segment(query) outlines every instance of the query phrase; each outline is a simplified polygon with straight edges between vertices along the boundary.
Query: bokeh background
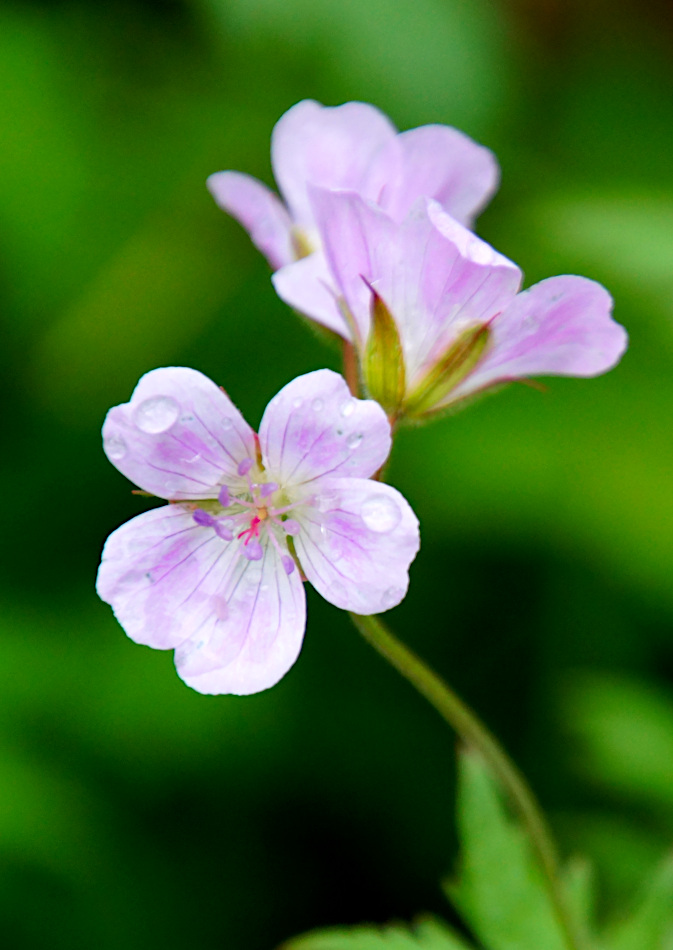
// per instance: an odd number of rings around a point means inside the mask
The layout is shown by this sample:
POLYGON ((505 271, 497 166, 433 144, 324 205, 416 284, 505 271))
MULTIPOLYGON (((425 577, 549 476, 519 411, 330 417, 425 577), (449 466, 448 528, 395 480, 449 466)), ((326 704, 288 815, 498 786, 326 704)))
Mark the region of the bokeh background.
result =
POLYGON ((306 645, 294 670, 272 691, 248 698, 200 697, 175 677, 171 656, 131 644, 94 592, 95 571, 106 534, 146 506, 102 456, 99 431, 107 407, 127 400, 140 373, 162 364, 193 365, 223 384, 253 425, 276 390, 296 374, 340 362, 273 294, 266 264, 239 227, 215 207, 203 184, 209 172, 240 168, 271 182, 268 149, 272 124, 295 101, 311 96, 329 105, 356 98, 376 103, 403 129, 432 121, 457 125, 497 152, 504 172, 501 190, 479 222, 479 232, 524 268, 528 283, 556 273, 583 273, 608 285, 632 348, 616 371, 596 380, 550 380, 546 394, 517 385, 435 425, 401 434, 390 474, 421 517, 423 539, 408 598, 389 618, 397 630, 477 708, 525 770, 550 814, 564 853, 588 853, 597 868, 602 915, 627 904, 673 839, 673 27, 666 0, 135 0, 4 1, 0 9, 0 248, 2 569, 0 573, 0 933, 7 948, 212 948, 268 950, 295 933, 320 925, 409 917, 422 909, 450 915, 437 883, 455 861, 453 740, 433 712, 364 644, 342 615, 310 591, 306 645))

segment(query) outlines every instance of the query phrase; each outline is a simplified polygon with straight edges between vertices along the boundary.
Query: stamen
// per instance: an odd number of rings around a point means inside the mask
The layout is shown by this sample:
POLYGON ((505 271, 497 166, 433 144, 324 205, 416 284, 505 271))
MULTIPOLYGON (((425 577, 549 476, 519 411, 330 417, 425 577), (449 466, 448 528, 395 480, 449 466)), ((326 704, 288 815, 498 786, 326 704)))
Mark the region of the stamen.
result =
POLYGON ((281 526, 286 533, 291 536, 295 536, 299 533, 300 529, 300 523, 293 519, 287 519, 281 522, 281 526))
POLYGON ((260 487, 260 493, 261 497, 267 497, 277 491, 278 487, 277 483, 273 482, 263 483, 260 487))
POLYGON ((228 541, 232 541, 234 537, 234 534, 232 530, 232 519, 227 518, 225 519, 220 519, 215 521, 214 525, 214 529, 217 535, 223 540, 228 541))
POLYGON ((260 560, 263 555, 263 549, 261 544, 256 539, 249 542, 251 543, 246 542, 243 547, 243 555, 249 560, 253 561, 260 560))
POLYGON ((196 509, 193 513, 193 519, 199 526, 213 526, 215 523, 215 519, 207 512, 201 509, 196 509))
POLYGON ((295 570, 295 563, 292 557, 288 555, 283 555, 281 559, 284 568, 288 576, 295 570))
POLYGON ((249 458, 245 458, 238 464, 237 471, 240 476, 246 476, 253 466, 253 460, 249 458))
POLYGON ((230 507, 230 498, 229 491, 227 486, 223 486, 220 491, 218 497, 218 501, 220 505, 224 508, 230 507))
POLYGON ((304 501, 298 501, 280 508, 274 509, 272 511, 272 515, 275 519, 278 516, 282 515, 305 503, 304 501))

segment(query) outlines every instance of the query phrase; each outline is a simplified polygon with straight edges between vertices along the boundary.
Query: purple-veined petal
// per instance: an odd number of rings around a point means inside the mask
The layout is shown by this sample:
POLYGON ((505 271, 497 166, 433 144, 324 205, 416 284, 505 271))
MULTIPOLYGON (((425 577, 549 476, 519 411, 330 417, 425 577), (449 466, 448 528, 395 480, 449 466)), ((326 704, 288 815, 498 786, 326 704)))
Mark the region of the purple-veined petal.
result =
POLYGON ((97 579, 97 592, 101 598, 112 606, 117 618, 131 639, 158 649, 174 648, 192 635, 214 612, 221 577, 230 567, 237 545, 224 543, 211 528, 197 524, 189 507, 177 504, 152 509, 130 520, 111 534, 105 544, 97 579))
POLYGON ((349 102, 337 107, 325 107, 311 99, 298 103, 285 113, 275 126, 272 136, 272 164, 279 187, 297 224, 310 228, 313 222, 313 215, 307 192, 307 184, 311 183, 328 188, 358 189, 373 157, 379 149, 395 136, 396 130, 388 118, 373 106, 358 102, 349 102))
POLYGON ((456 220, 468 227, 496 190, 499 182, 499 168, 493 153, 456 129, 441 125, 428 125, 400 133, 373 158, 362 194, 376 202, 395 220, 402 221, 418 199, 423 197, 434 199, 456 220))
POLYGON ((385 302, 397 323, 403 346, 409 384, 437 359, 452 340, 467 327, 487 322, 511 302, 520 285, 522 272, 515 265, 450 217, 433 201, 420 201, 402 223, 398 223, 382 211, 353 193, 312 189, 311 193, 328 263, 362 336, 366 341, 370 318, 371 293, 363 277, 373 286, 385 302))
POLYGON ((345 338, 350 340, 351 334, 343 315, 337 303, 338 294, 323 254, 318 251, 277 271, 272 278, 273 285, 280 298, 291 307, 345 338))
POLYGON ((288 384, 270 401, 263 415, 259 432, 263 461, 271 477, 283 487, 295 486, 331 475, 357 476, 367 478, 379 469, 389 454, 391 443, 390 426, 383 410, 375 401, 352 398, 343 377, 329 370, 323 369, 299 377, 288 384))
POLYGON ((233 171, 223 171, 211 175, 207 181, 207 185, 217 204, 239 222, 248 232, 253 243, 266 257, 271 267, 275 270, 294 260, 295 256, 292 239, 292 222, 287 210, 276 194, 260 181, 248 175, 233 171))
POLYGON ((612 297, 598 282, 580 276, 559 276, 546 279, 519 294, 510 305, 492 324, 492 338, 486 355, 476 368, 451 395, 450 402, 498 382, 539 375, 565 375, 591 377, 607 371, 618 362, 627 345, 627 332, 611 318, 612 297))
POLYGON ((108 412, 103 428, 103 443, 108 458, 123 474, 141 488, 162 498, 175 499, 217 498, 222 481, 230 487, 245 486, 246 482, 236 472, 243 458, 255 458, 255 445, 253 432, 226 394, 200 372, 185 367, 168 367, 153 370, 141 378, 128 403, 115 407, 108 412))
POLYGON ((363 614, 377 613, 391 608, 403 600, 408 586, 408 569, 419 548, 418 520, 402 495, 389 485, 360 478, 328 478, 321 481, 312 506, 301 508, 301 529, 294 539, 295 549, 305 575, 323 597, 340 608, 363 614))
POLYGON ((118 620, 132 640, 160 649, 176 648, 177 671, 190 686, 205 693, 252 693, 273 685, 293 664, 300 650, 305 626, 305 595, 298 575, 289 576, 276 549, 267 544, 261 561, 250 561, 240 555, 240 541, 223 541, 211 528, 195 523, 191 509, 180 504, 149 510, 119 528, 107 539, 97 581, 97 590, 102 599, 111 604, 118 620))
POLYGON ((194 634, 176 650, 175 659, 179 675, 189 686, 202 693, 247 695, 269 688, 279 681, 294 663, 301 649, 306 621, 305 592, 298 572, 289 572, 279 552, 267 540, 260 560, 239 559, 225 579, 223 605, 219 616, 194 634))

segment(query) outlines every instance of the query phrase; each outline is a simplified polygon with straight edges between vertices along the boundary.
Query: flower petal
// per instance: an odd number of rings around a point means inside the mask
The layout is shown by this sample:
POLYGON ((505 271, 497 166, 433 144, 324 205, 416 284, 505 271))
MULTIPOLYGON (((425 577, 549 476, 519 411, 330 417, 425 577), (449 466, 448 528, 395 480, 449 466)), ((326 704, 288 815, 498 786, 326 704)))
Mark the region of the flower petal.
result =
POLYGON ((110 535, 105 544, 97 579, 97 592, 101 598, 112 606, 117 618, 131 639, 158 649, 174 648, 196 632, 214 611, 213 600, 217 593, 221 575, 230 566, 236 545, 223 542, 212 529, 196 524, 191 509, 182 505, 171 505, 152 509, 124 524, 110 535))
POLYGON ((475 217, 496 191, 500 177, 498 164, 493 153, 456 129, 441 125, 426 125, 400 134, 380 151, 372 161, 363 194, 377 203, 395 220, 402 221, 418 199, 424 197, 435 199, 448 214, 469 228, 475 217))
POLYGON ((141 378, 128 403, 115 407, 108 412, 103 428, 104 449, 110 461, 128 478, 143 489, 160 497, 174 499, 216 498, 221 484, 226 483, 230 487, 245 486, 246 482, 237 475, 238 464, 245 458, 255 459, 254 433, 225 393, 203 374, 185 367, 170 367, 153 370, 141 378))
POLYGON ((276 194, 261 182, 248 175, 232 171, 223 171, 211 175, 207 180, 207 185, 218 206, 235 218, 249 233, 253 243, 265 255, 274 271, 295 259, 292 238, 292 222, 287 210, 276 194))
POLYGON ((391 608, 403 600, 408 586, 408 569, 419 548, 419 531, 416 516, 402 495, 389 485, 360 478, 329 478, 321 480, 313 507, 302 509, 299 518, 301 529, 294 539, 295 549, 306 577, 324 598, 341 608, 363 614, 377 613, 391 608))
POLYGON ((425 367, 436 360, 449 343, 466 327, 486 322, 510 303, 520 285, 521 273, 517 267, 445 213, 436 202, 420 201, 402 223, 398 223, 382 211, 353 193, 312 189, 311 193, 328 263, 364 340, 369 330, 371 293, 362 278, 366 277, 383 299, 398 325, 405 356, 408 383, 422 373, 425 367))
POLYGON ((132 640, 160 649, 175 648, 178 671, 187 684, 204 693, 252 693, 273 685, 293 665, 301 646, 305 625, 305 594, 297 573, 289 577, 275 548, 267 544, 261 560, 252 562, 241 556, 239 541, 224 542, 211 528, 195 524, 191 509, 180 504, 150 510, 117 529, 107 540, 97 580, 97 590, 102 599, 111 604, 117 618, 132 640))
POLYGON ((291 307, 345 338, 350 340, 351 334, 346 322, 337 302, 338 294, 324 256, 322 252, 318 251, 277 271, 272 278, 273 285, 280 298, 291 307))
POLYGON ((282 487, 295 486, 329 475, 350 475, 366 478, 378 470, 389 454, 391 443, 390 426, 383 410, 375 401, 352 398, 343 377, 329 370, 324 369, 298 377, 283 388, 268 404, 261 422, 259 434, 263 460, 272 478, 282 487))
POLYGON ((451 395, 451 402, 498 382, 536 375, 567 375, 589 377, 606 372, 618 362, 627 345, 627 332, 611 318, 612 298, 603 286, 589 279, 577 276, 559 276, 544 280, 518 295, 510 306, 491 323, 493 335, 489 351, 477 368, 451 395))
POLYGON ((271 687, 289 670, 296 660, 302 645, 306 621, 305 591, 297 570, 288 574, 276 549, 267 542, 261 560, 247 560, 241 556, 223 584, 224 600, 219 615, 194 634, 176 650, 175 662, 179 675, 191 687, 202 693, 248 695, 271 687))
POLYGON ((358 102, 350 102, 337 107, 325 107, 311 99, 298 103, 285 113, 275 126, 272 136, 272 163, 276 180, 297 224, 311 229, 313 214, 307 193, 307 182, 329 188, 358 189, 374 154, 396 135, 395 128, 386 116, 373 106, 358 102))

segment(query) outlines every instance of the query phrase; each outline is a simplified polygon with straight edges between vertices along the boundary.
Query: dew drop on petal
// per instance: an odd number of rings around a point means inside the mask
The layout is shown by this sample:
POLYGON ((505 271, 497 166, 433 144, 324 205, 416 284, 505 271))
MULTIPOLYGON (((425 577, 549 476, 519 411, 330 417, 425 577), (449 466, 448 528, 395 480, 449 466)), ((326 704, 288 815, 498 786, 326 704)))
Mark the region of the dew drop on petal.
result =
POLYGON ((356 403, 355 399, 351 398, 346 401, 340 406, 340 412, 342 416, 347 418, 352 414, 355 409, 356 403))
POLYGON ((113 460, 120 460, 127 454, 127 446, 125 441, 120 435, 114 435, 105 439, 104 448, 109 458, 113 460))
POLYGON ((389 533, 397 527, 402 517, 402 513, 397 503, 387 495, 381 494, 374 494, 363 502, 360 513, 365 525, 371 530, 377 533, 389 533))
POLYGON ((360 444, 364 436, 360 433, 353 433, 347 438, 346 443, 347 447, 352 450, 356 449, 360 444))
POLYGON ((404 590, 399 587, 390 587, 382 594, 381 599, 380 610, 383 611, 390 609, 400 603, 404 596, 404 590))
POLYGON ((229 610, 227 602, 224 597, 217 595, 213 597, 213 609, 218 621, 223 621, 227 619, 229 615, 229 610))
POLYGON ((294 409, 299 409, 303 405, 303 401, 301 398, 298 398, 294 399, 292 404, 294 409))
POLYGON ((311 402, 312 409, 316 412, 320 412, 323 408, 324 404, 322 399, 316 398, 311 402))
POLYGON ((166 431, 175 423, 180 412, 180 408, 176 400, 169 396, 155 396, 142 401, 135 411, 134 421, 139 430, 149 434, 158 434, 166 431))
POLYGON ((220 422, 220 427, 224 430, 228 430, 232 428, 233 424, 231 418, 227 417, 223 417, 220 422))

